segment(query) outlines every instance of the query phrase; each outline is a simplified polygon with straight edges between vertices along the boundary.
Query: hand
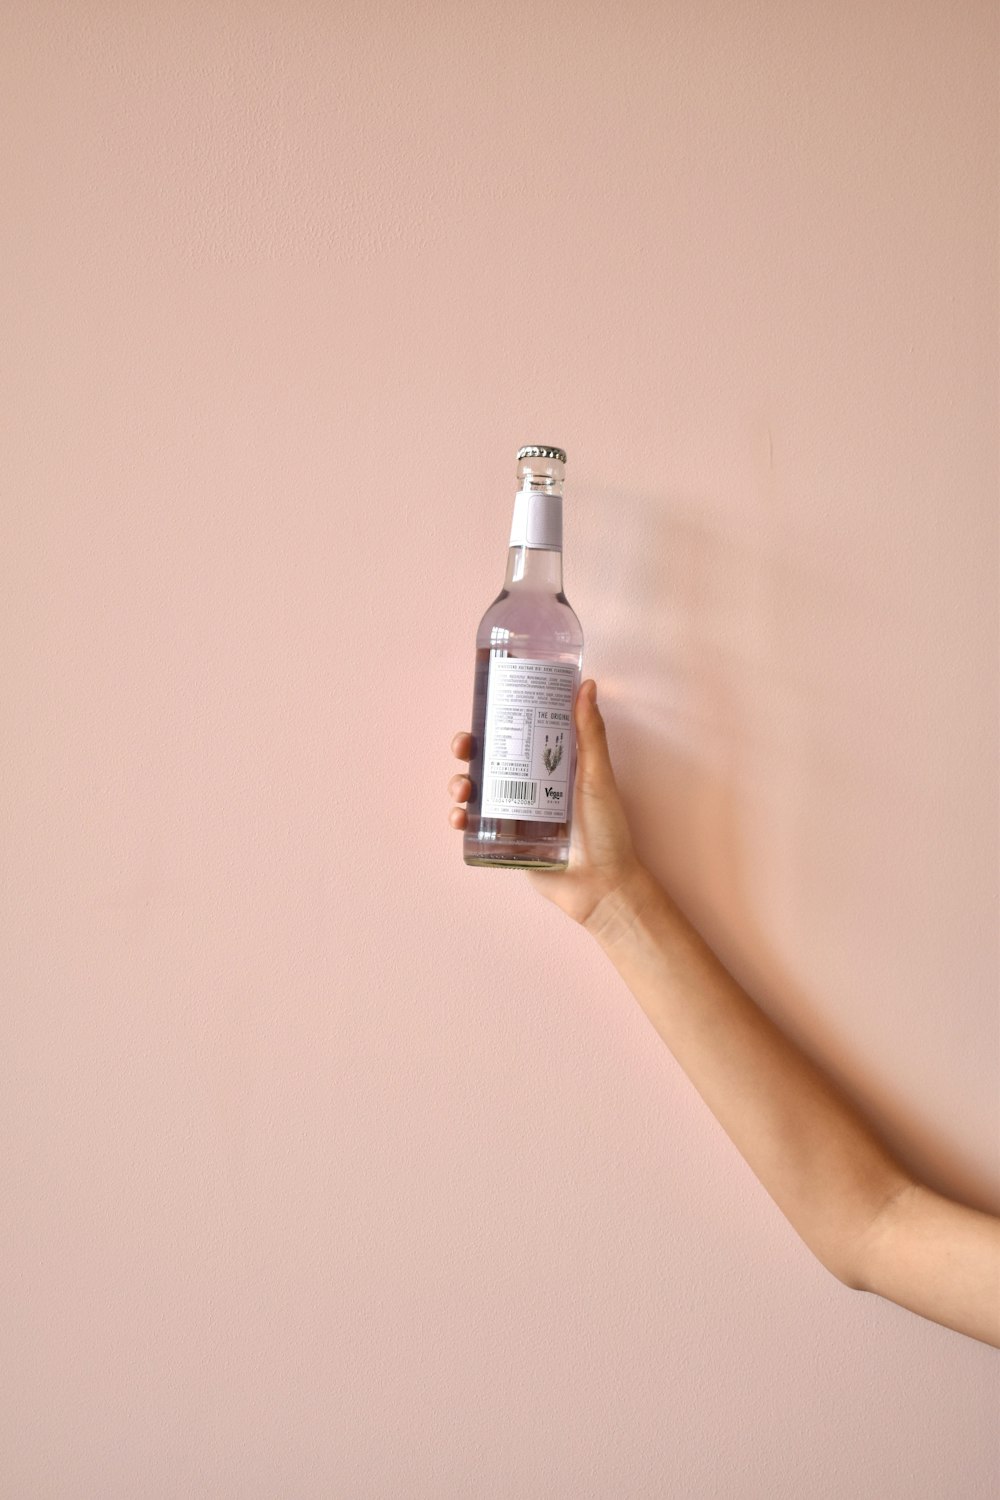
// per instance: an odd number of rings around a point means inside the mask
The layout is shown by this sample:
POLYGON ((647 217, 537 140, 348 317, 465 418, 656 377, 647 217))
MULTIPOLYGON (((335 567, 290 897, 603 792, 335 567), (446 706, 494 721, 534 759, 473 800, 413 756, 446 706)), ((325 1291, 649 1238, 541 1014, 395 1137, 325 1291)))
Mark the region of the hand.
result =
MULTIPOLYGON (((573 707, 577 739, 577 757, 569 865, 566 870, 533 870, 525 872, 535 888, 574 920, 596 933, 611 909, 619 908, 625 895, 642 884, 646 874, 635 853, 611 765, 604 722, 596 703, 596 683, 590 678, 582 684, 573 707)), ((468 821, 464 804, 473 790, 469 776, 458 772, 448 784, 455 805, 448 815, 453 828, 464 829, 468 821)), ((472 735, 461 731, 453 737, 451 749, 457 759, 468 761, 472 750, 472 735)))

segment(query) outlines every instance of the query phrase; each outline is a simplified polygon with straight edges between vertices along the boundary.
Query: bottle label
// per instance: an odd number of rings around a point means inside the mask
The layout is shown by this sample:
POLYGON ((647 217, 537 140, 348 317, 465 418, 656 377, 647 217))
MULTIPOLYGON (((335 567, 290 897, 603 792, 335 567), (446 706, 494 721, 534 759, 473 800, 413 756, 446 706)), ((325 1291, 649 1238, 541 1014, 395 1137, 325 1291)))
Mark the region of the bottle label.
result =
POLYGON ((562 551, 562 495, 533 491, 518 491, 515 496, 509 547, 521 546, 558 551, 562 551))
POLYGON ((576 669, 572 663, 491 654, 484 738, 481 809, 481 817, 560 822, 567 822, 571 774, 575 764, 575 741, 572 711, 576 669))

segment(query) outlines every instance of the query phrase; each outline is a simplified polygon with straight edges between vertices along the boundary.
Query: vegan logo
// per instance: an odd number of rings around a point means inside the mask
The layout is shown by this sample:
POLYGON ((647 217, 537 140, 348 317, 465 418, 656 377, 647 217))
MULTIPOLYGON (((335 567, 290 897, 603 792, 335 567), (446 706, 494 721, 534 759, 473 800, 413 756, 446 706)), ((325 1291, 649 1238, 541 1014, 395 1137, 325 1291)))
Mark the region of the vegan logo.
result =
POLYGON ((544 789, 545 796, 551 800, 557 801, 562 799, 564 791, 547 786, 544 789))

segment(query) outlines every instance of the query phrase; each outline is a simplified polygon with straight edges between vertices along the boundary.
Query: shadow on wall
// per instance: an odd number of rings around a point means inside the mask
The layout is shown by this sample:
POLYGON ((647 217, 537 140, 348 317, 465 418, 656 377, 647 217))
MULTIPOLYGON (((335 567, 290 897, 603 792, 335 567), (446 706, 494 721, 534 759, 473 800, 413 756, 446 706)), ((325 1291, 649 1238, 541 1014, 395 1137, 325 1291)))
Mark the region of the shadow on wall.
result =
POLYGON ((810 995, 760 918, 760 909, 786 912, 800 948, 819 927, 816 902, 834 902, 850 921, 850 902, 844 885, 848 853, 840 830, 878 826, 878 806, 899 770, 891 743, 881 753, 877 735, 844 742, 836 685, 852 682, 851 651, 877 639, 885 606, 782 532, 781 517, 763 516, 753 543, 732 536, 695 497, 600 494, 577 496, 582 535, 601 536, 598 515, 629 515, 630 546, 590 560, 589 575, 599 581, 600 599, 578 596, 590 661, 620 664, 618 677, 593 669, 613 720, 612 750, 640 857, 662 879, 725 962, 789 1035, 833 1077, 883 1135, 905 1165, 938 1190, 996 1214, 1000 1197, 984 1173, 945 1138, 943 1122, 923 1119, 889 1078, 880 1075, 810 995), (834 836, 838 857, 833 870, 814 868, 834 836))

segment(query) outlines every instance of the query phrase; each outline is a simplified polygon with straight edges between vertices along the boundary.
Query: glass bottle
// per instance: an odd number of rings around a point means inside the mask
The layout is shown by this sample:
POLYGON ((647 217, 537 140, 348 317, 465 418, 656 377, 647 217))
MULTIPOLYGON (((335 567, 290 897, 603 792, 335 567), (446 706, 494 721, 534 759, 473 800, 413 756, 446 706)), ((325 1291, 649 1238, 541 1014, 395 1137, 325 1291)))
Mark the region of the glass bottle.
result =
POLYGON ((518 450, 516 493, 504 586, 482 618, 477 632, 472 724, 471 784, 463 851, 466 864, 515 868, 564 869, 569 859, 576 746, 573 709, 582 674, 583 630, 562 589, 562 497, 566 459, 564 450, 545 445, 528 445, 518 450))

